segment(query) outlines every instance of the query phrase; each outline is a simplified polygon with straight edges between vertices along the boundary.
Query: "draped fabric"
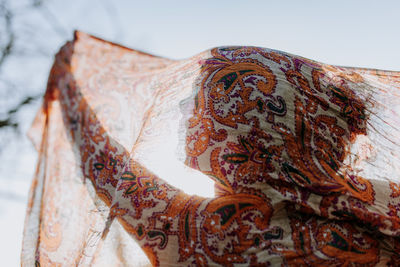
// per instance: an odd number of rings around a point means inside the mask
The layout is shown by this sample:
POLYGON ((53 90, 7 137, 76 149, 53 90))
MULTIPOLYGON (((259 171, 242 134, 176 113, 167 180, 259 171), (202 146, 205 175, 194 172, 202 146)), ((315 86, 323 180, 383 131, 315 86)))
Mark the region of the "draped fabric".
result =
POLYGON ((39 153, 38 165, 31 189, 25 224, 22 257, 22 266, 176 266, 400 266, 400 72, 332 66, 275 50, 253 47, 220 47, 206 51, 188 59, 176 61, 153 56, 104 41, 77 31, 74 40, 66 44, 57 55, 49 79, 43 105, 34 122, 30 135, 39 153), (215 184, 215 191, 208 195, 203 185, 215 184), (193 193, 179 185, 197 184, 193 193))

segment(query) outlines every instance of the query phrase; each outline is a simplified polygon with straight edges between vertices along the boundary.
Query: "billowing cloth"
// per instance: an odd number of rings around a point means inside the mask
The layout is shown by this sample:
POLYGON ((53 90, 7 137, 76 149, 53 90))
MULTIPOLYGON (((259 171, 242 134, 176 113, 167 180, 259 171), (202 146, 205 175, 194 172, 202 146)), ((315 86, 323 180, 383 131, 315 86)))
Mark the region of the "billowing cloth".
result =
POLYGON ((254 47, 218 47, 184 60, 174 61, 142 53, 77 32, 73 41, 66 44, 57 55, 51 72, 43 105, 33 125, 31 136, 39 152, 38 166, 31 190, 25 225, 22 258, 22 266, 261 266, 400 266, 400 72, 383 71, 327 65, 279 51, 254 47), (215 192, 211 195, 193 194, 179 187, 180 182, 215 183, 215 192))

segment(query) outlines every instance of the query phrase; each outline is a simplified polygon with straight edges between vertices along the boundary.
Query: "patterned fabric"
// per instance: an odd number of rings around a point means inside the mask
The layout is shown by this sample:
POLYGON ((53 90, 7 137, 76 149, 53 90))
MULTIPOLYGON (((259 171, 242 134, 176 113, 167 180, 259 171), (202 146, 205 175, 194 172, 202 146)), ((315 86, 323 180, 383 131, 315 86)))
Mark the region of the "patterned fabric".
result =
POLYGON ((400 266, 400 90, 400 73, 327 65, 279 51, 253 47, 225 47, 215 48, 188 59, 177 61, 156 57, 129 49, 77 32, 74 41, 67 43, 57 55, 50 76, 43 106, 35 120, 31 134, 39 152, 39 162, 31 190, 25 227, 22 254, 22 266, 141 266, 145 265, 166 266, 400 266), (189 194, 179 188, 179 181, 195 181, 205 182, 215 181, 215 194, 210 197, 189 194), (178 186, 171 185, 173 178, 178 179, 178 186))

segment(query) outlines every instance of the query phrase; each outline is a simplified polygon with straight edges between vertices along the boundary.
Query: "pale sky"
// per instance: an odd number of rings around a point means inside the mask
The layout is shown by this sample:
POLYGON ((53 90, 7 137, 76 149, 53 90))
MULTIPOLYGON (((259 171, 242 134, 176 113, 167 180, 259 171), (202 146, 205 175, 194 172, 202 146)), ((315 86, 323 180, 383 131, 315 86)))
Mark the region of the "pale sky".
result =
MULTIPOLYGON (((313 0, 295 1, 235 1, 215 0, 213 1, 113 1, 121 4, 110 10, 118 15, 118 19, 112 21, 105 19, 103 27, 99 27, 98 14, 93 12, 88 14, 82 9, 81 14, 76 6, 70 5, 67 10, 79 17, 86 13, 85 20, 73 22, 73 26, 115 41, 159 55, 178 59, 188 57, 211 47, 225 45, 251 45, 271 48, 288 52, 332 64, 347 65, 400 70, 399 35, 400 15, 400 1, 342 1, 317 1, 313 0), (119 33, 113 32, 112 25, 120 25, 123 30, 119 33)), ((90 9, 90 3, 105 1, 87 1, 90 9)), ((70 15, 66 11, 64 15, 66 20, 70 15)))
MULTIPOLYGON (((400 19, 400 1, 352 1, 348 0, 324 1, 307 0, 301 1, 232 1, 219 0, 187 1, 75 0, 66 1, 58 0, 48 0, 49 10, 57 19, 59 23, 58 27, 65 31, 64 35, 57 34, 51 35, 46 27, 36 29, 36 37, 47 40, 49 44, 49 50, 53 55, 67 39, 71 39, 73 29, 78 29, 121 44, 161 56, 177 59, 187 58, 212 47, 224 45, 248 45, 264 47, 285 51, 325 63, 348 66, 366 67, 400 71, 399 33, 400 19)), ((0 249, 4 266, 15 266, 19 264, 23 222, 25 214, 26 199, 36 160, 36 154, 25 137, 20 140, 14 140, 12 144, 0 158, 0 190, 18 196, 19 200, 2 198, 0 208, 0 249)), ((16 63, 9 68, 10 76, 17 78, 20 73, 36 70, 37 81, 45 90, 47 76, 52 62, 52 57, 42 62, 34 62, 16 63)), ((23 131, 27 130, 39 103, 25 111, 21 116, 25 117, 23 131)))

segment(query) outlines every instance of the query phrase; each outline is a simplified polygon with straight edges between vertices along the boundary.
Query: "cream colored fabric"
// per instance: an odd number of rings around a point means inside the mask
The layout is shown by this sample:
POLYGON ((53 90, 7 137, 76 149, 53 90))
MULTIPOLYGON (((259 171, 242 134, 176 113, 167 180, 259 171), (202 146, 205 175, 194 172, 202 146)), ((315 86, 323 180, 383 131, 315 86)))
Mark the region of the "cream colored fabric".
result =
POLYGON ((156 57, 126 48, 77 32, 74 41, 67 43, 56 56, 43 105, 33 125, 31 135, 39 153, 38 168, 32 185, 25 226, 22 259, 22 266, 146 266, 300 266, 396 266, 400 264, 400 186, 399 169, 400 135, 399 106, 400 73, 331 66, 279 51, 253 47, 219 47, 185 60, 175 61, 156 57), (210 190, 215 182, 215 193, 210 190))

